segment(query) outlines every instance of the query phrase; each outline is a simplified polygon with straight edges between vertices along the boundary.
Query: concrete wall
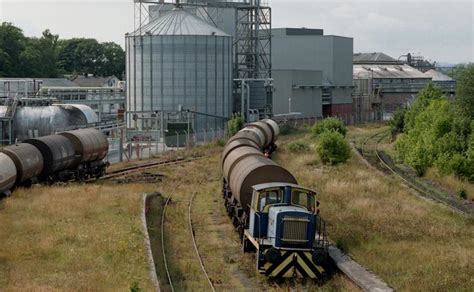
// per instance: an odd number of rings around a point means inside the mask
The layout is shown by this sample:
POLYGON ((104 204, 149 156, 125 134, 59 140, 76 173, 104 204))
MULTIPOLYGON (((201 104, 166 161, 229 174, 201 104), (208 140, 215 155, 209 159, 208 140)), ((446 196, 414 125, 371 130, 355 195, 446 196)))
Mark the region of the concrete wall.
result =
POLYGON ((301 117, 322 117, 322 90, 320 86, 322 85, 322 71, 306 70, 272 70, 272 76, 274 80, 273 105, 273 114, 281 114, 288 113, 289 109, 289 99, 291 96, 291 112, 301 112, 301 117), (293 88, 299 85, 306 85, 302 88, 293 88))

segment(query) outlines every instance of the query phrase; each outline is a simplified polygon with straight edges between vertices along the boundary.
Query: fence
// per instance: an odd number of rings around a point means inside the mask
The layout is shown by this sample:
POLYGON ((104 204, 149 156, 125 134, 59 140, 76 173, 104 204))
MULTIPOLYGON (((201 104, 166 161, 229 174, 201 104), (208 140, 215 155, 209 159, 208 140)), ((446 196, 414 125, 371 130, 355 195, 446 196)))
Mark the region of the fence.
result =
MULTIPOLYGON (((131 131, 128 133, 129 139, 123 140, 123 136, 109 138, 109 154, 107 158, 109 162, 114 163, 125 160, 140 159, 144 159, 170 151, 175 151, 181 149, 192 148, 196 146, 211 143, 220 139, 228 139, 228 133, 226 128, 218 128, 216 129, 210 128, 196 131, 189 133, 185 131, 172 133, 168 132, 162 137, 159 131, 141 132, 135 132, 131 131), (119 148, 122 143, 122 149, 119 148)), ((342 120, 345 124, 350 125, 378 121, 377 112, 355 113, 337 115, 333 116, 342 120)), ((281 125, 286 125, 294 127, 312 126, 315 122, 322 120, 322 118, 308 117, 306 118, 286 117, 273 118, 281 125)), ((120 131, 119 135, 123 135, 120 131)))
POLYGON ((106 160, 112 163, 120 162, 124 159, 128 160, 149 158, 166 152, 192 148, 196 146, 202 145, 214 142, 221 139, 226 139, 228 136, 227 129, 218 128, 216 129, 211 128, 206 130, 205 129, 193 132, 194 133, 181 133, 176 131, 175 134, 167 132, 164 137, 159 137, 159 135, 145 135, 140 137, 142 138, 135 137, 122 144, 119 138, 109 137, 109 153, 106 160), (121 143, 122 145, 122 149, 120 149, 121 143))
MULTIPOLYGON (((353 125, 381 121, 382 119, 379 112, 375 111, 364 111, 366 112, 354 113, 341 114, 330 116, 335 117, 343 121, 347 125, 353 125)), ((312 126, 314 123, 323 119, 322 117, 314 118, 316 117, 305 117, 307 118, 296 117, 281 117, 273 118, 280 124, 296 127, 312 126)))

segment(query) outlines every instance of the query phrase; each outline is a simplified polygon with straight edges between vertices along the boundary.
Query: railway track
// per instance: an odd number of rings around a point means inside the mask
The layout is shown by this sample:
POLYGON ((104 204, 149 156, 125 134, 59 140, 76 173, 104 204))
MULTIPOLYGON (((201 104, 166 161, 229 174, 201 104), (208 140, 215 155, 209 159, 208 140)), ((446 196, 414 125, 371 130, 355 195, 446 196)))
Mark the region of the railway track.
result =
POLYGON ((391 133, 388 131, 380 131, 366 138, 360 148, 360 153, 368 162, 387 173, 392 174, 410 188, 416 191, 417 194, 423 198, 438 202, 461 214, 471 216, 474 214, 474 204, 467 201, 463 201, 456 198, 450 194, 434 186, 428 184, 419 179, 407 174, 395 165, 391 159, 382 151, 379 150, 379 143, 391 133), (368 148, 372 141, 373 147, 372 151, 368 148))
POLYGON ((180 158, 169 160, 159 161, 147 163, 142 164, 130 167, 128 167, 114 171, 109 172, 104 176, 103 176, 99 179, 104 180, 123 176, 142 171, 148 169, 154 168, 158 166, 170 165, 175 164, 185 163, 193 161, 200 159, 200 157, 196 158, 194 158, 188 159, 180 158))
POLYGON ((193 202, 197 192, 194 192, 189 202, 188 209, 188 211, 189 227, 193 243, 197 258, 199 262, 204 275, 206 279, 209 284, 211 290, 214 292, 216 291, 212 282, 206 270, 197 246, 195 235, 194 227, 193 226, 191 213, 192 207, 193 202))
MULTIPOLYGON (((195 198, 198 192, 193 192, 188 204, 188 223, 190 234, 195 252, 196 253, 196 257, 199 262, 201 269, 206 280, 209 285, 210 290, 214 292, 216 291, 214 286, 209 276, 205 267, 196 242, 195 233, 192 220, 192 206, 195 198)), ((166 211, 173 195, 169 195, 166 200, 164 206, 161 219, 161 247, 163 258, 164 266, 171 291, 175 292, 175 288, 168 261, 165 244, 165 233, 166 211)))
POLYGON ((172 195, 170 194, 167 198, 165 202, 164 208, 162 213, 161 224, 161 247, 163 256, 164 266, 167 276, 168 282, 170 286, 172 292, 174 292, 175 291, 168 263, 166 253, 164 235, 165 235, 164 230, 165 217, 167 208, 171 199, 172 195))

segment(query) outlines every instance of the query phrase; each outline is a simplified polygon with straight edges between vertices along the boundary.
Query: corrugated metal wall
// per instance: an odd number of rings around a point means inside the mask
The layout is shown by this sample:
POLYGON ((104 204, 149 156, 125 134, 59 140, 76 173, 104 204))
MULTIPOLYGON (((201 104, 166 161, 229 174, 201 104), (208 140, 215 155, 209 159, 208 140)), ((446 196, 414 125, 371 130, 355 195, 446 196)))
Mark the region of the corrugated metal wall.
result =
MULTIPOLYGON (((228 36, 186 35, 150 35, 127 37, 126 41, 127 51, 127 79, 128 89, 127 110, 132 112, 149 111, 178 111, 178 105, 182 105, 184 109, 189 109, 210 115, 228 117, 231 111, 230 104, 232 85, 232 38, 228 36)), ((196 115, 195 130, 210 129, 224 128, 224 120, 201 115, 196 115)), ((132 127, 132 123, 129 119, 128 126, 132 127)))

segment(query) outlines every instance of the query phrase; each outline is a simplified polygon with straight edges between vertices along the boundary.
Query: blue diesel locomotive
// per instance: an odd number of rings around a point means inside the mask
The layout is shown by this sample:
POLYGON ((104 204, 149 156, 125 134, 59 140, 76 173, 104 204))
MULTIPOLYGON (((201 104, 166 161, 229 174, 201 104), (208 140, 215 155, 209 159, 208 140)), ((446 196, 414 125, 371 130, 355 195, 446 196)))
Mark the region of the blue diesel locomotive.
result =
POLYGON ((279 133, 279 128, 275 121, 267 119, 255 123, 249 124, 234 136, 230 138, 223 152, 222 162, 223 172, 223 193, 226 209, 240 235, 243 252, 256 252, 256 267, 259 272, 273 278, 284 278, 299 277, 315 279, 319 279, 327 275, 328 259, 328 244, 324 222, 319 215, 319 204, 316 192, 299 185, 293 175, 270 159, 271 152, 276 149, 275 141, 279 133))

